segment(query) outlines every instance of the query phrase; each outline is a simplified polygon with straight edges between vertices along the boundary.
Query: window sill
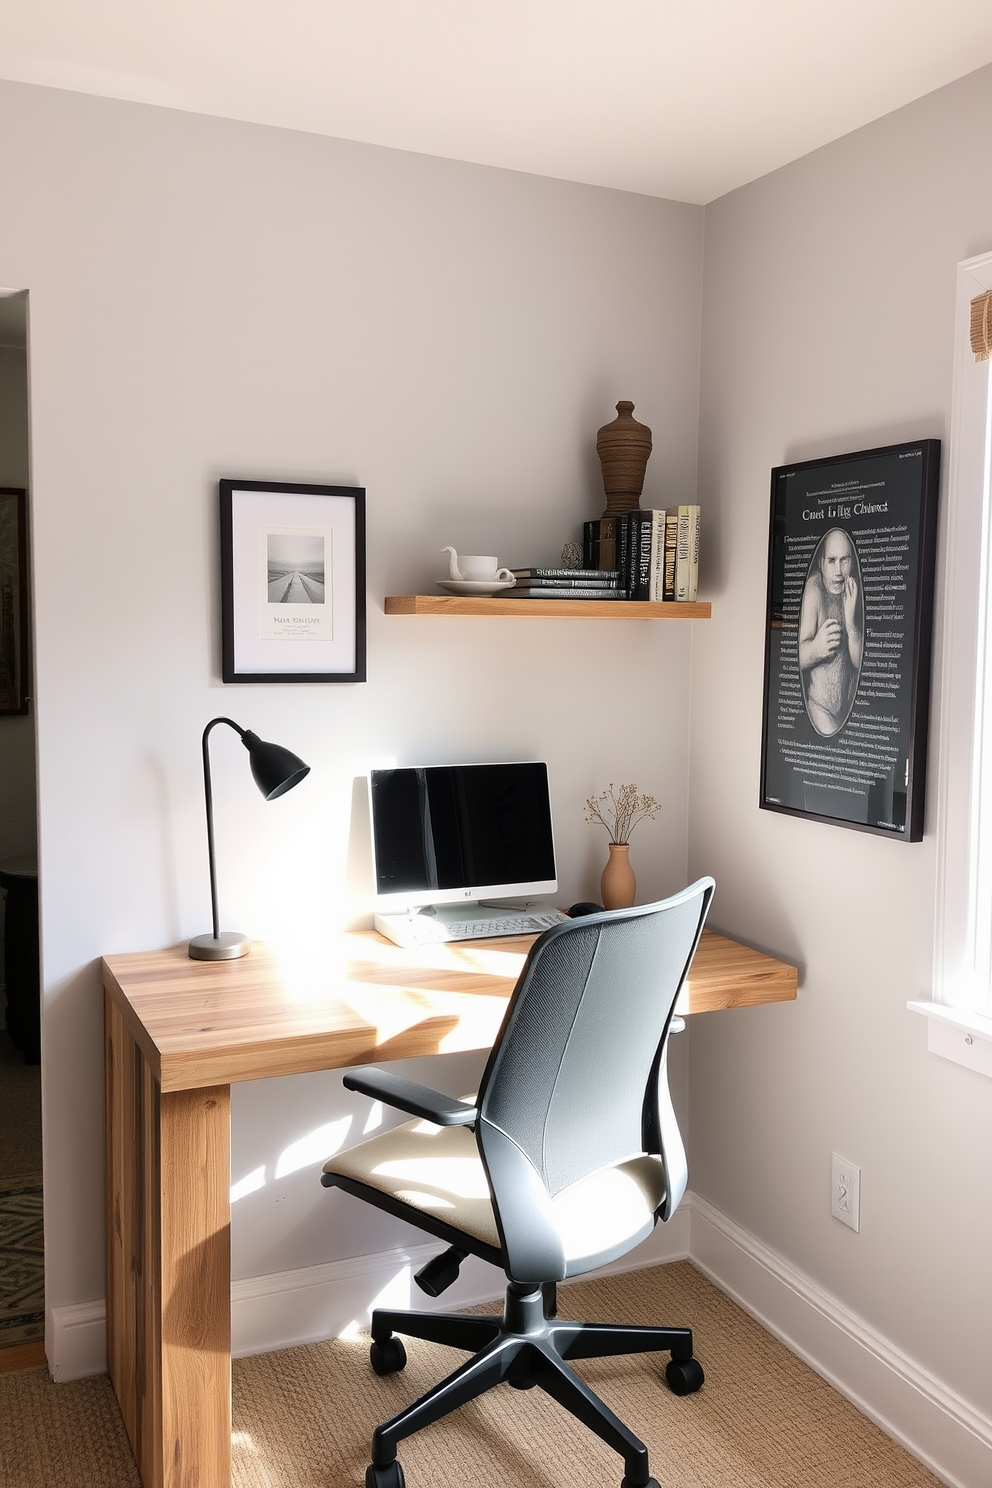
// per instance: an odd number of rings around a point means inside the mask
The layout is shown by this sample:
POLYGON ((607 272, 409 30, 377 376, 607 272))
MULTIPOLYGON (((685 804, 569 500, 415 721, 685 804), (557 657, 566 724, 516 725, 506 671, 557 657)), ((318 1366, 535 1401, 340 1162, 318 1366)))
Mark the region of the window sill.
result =
POLYGON ((928 1021, 928 1033, 927 1048, 931 1052, 992 1079, 992 1017, 934 1002, 913 1000, 907 1004, 909 1009, 926 1017, 928 1021))

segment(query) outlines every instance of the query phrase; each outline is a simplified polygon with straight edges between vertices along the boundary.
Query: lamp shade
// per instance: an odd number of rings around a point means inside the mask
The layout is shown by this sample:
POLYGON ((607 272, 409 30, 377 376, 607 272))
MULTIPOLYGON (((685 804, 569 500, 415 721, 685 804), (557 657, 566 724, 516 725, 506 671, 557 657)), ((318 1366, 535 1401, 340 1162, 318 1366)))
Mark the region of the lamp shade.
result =
POLYGON ((267 801, 276 799, 301 781, 309 772, 310 767, 291 751, 277 744, 261 740, 252 731, 246 731, 242 736, 242 741, 248 751, 251 771, 259 790, 267 801))

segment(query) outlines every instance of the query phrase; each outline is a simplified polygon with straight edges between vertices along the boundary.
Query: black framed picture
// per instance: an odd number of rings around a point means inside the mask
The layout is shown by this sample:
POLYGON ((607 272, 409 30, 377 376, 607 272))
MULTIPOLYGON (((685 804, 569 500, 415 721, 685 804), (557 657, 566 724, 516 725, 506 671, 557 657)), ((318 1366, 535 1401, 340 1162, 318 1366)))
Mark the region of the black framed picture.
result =
POLYGON ((760 807, 911 841, 923 838, 940 441, 930 439, 775 467, 772 471, 760 793, 760 807))
POLYGON ((341 683, 366 681, 365 493, 364 488, 221 479, 220 484, 222 608, 222 677, 228 683, 341 683))
POLYGON ((0 487, 0 715, 26 714, 28 710, 27 683, 27 582, 26 493, 24 489, 0 487))

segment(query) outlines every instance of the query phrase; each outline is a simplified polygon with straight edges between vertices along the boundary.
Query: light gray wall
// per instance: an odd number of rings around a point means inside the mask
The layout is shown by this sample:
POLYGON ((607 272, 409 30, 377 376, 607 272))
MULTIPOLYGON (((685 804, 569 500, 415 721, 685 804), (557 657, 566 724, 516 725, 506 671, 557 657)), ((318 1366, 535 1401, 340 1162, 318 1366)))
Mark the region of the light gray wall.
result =
POLYGON ((932 435, 948 438, 956 262, 992 247, 992 199, 987 189, 992 116, 992 70, 985 69, 709 206, 706 217, 699 496, 708 520, 701 588, 714 599, 714 619, 695 634, 692 685, 690 868, 716 874, 715 924, 797 961, 804 969, 798 1004, 698 1020, 691 1029, 692 1188, 814 1279, 987 1415, 992 1411, 992 1271, 988 1263, 992 1216, 992 1083, 926 1053, 926 1024, 904 1008, 907 998, 930 995, 934 908, 934 812, 928 811, 926 840, 915 846, 757 810, 770 468, 780 463, 932 435), (862 1166, 861 1233, 857 1236, 829 1216, 832 1150, 862 1166))
MULTIPOLYGON (((221 711, 298 751, 314 767, 303 787, 268 807, 253 790, 235 741, 216 734, 215 785, 223 923, 311 950, 326 926, 362 918, 364 886, 347 875, 353 780, 376 756, 418 760, 543 756, 550 761, 564 903, 595 894, 607 842, 583 820, 583 799, 609 781, 634 780, 665 803, 659 822, 639 828, 633 855, 645 897, 672 891, 685 881, 689 628, 679 625, 385 618, 382 596, 432 586, 445 543, 517 564, 550 560, 603 505, 594 434, 624 396, 655 432, 644 500, 656 506, 690 498, 695 485, 702 209, 299 134, 9 84, 0 87, 0 135, 5 141, 0 283, 30 290, 44 1020, 47 1301, 57 1307, 103 1296, 101 954, 171 944, 208 927, 199 734, 221 711), (369 503, 369 683, 364 686, 221 686, 215 481, 224 476, 365 484, 369 503)), ((336 1241, 313 1175, 313 1198, 269 1192, 234 1219, 238 1274, 331 1259, 336 1241)), ((270 1118, 281 1107, 278 1087, 244 1088, 236 1098, 236 1178, 277 1156, 281 1145, 341 1115, 332 1078, 293 1091, 294 1130, 270 1118)), ((376 1219, 347 1235, 350 1250, 383 1248, 376 1219)))

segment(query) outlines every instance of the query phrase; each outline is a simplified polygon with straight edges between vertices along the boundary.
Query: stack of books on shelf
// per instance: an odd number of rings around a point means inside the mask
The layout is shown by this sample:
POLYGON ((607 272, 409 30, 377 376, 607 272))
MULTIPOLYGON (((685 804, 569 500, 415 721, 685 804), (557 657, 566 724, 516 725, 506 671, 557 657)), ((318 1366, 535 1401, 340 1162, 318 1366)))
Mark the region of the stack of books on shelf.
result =
POLYGON ((557 567, 526 567, 511 570, 516 581, 515 586, 502 592, 500 598, 611 600, 623 599, 627 596, 621 585, 621 577, 619 571, 594 568, 572 569, 557 567))
POLYGON ((583 528, 583 564, 585 569, 611 569, 618 572, 620 596, 635 600, 691 602, 697 598, 700 524, 699 505, 682 505, 667 509, 639 509, 586 522, 583 528))

